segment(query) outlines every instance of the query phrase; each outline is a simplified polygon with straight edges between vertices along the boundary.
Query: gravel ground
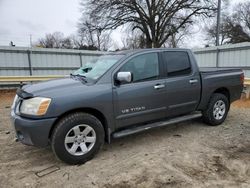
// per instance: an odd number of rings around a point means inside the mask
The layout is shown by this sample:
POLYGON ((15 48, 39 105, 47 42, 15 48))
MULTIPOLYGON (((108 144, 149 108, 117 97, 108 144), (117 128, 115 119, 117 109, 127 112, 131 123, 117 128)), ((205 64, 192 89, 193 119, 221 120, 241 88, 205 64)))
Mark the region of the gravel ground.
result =
POLYGON ((9 115, 11 109, 1 106, 0 112, 0 187, 104 187, 108 188, 153 187, 250 187, 250 136, 250 108, 240 108, 236 104, 231 110, 227 119, 223 125, 217 127, 213 127, 203 124, 200 120, 190 121, 161 128, 116 140, 111 145, 105 144, 102 149, 94 159, 82 165, 76 166, 70 166, 56 160, 50 148, 37 148, 23 145, 14 141, 14 134, 10 124, 9 115), (38 177, 42 172, 45 173, 43 177, 38 177), (48 172, 54 169, 57 170, 48 174, 48 172), (45 168, 49 168, 47 171, 43 172, 45 168))

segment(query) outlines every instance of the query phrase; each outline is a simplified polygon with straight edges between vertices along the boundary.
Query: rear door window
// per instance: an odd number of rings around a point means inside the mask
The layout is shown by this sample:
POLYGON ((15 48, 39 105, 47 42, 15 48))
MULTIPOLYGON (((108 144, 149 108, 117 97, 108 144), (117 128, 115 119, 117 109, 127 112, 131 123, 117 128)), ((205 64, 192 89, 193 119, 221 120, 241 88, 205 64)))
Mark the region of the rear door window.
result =
POLYGON ((191 73, 191 66, 188 54, 187 52, 175 52, 169 51, 163 53, 164 55, 164 63, 166 64, 168 76, 169 77, 181 76, 188 75, 191 73))

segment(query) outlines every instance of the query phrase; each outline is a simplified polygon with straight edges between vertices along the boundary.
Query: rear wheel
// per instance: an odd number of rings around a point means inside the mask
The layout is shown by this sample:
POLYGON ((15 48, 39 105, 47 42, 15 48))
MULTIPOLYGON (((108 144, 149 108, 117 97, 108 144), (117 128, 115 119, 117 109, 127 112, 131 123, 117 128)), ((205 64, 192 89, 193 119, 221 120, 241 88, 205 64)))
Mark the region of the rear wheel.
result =
POLYGON ((54 130, 52 136, 52 149, 56 156, 61 160, 69 164, 81 164, 93 158, 94 156, 99 150, 101 146, 104 142, 104 132, 103 127, 101 123, 97 118, 92 115, 80 112, 76 112, 78 113, 73 113, 68 115, 59 121, 54 130))
POLYGON ((230 105, 228 98, 224 95, 219 93, 216 93, 212 95, 209 102, 207 106, 207 109, 203 111, 203 119, 207 124, 215 126, 223 123, 227 116, 230 105))

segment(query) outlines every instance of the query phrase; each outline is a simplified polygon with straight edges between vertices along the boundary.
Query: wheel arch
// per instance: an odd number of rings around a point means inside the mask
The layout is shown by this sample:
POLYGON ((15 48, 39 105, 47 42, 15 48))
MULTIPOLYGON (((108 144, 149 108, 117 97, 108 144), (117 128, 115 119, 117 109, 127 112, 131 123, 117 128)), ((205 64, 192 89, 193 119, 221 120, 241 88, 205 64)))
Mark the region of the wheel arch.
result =
POLYGON ((69 114, 78 112, 82 112, 90 114, 94 116, 102 123, 105 134, 105 140, 106 142, 110 142, 110 136, 108 126, 107 120, 103 113, 102 114, 99 110, 92 108, 79 108, 77 109, 73 109, 66 112, 60 115, 56 120, 52 126, 49 133, 49 139, 51 139, 51 137, 57 123, 64 117, 69 114))
POLYGON ((213 90, 215 91, 211 94, 218 93, 225 95, 228 99, 228 100, 230 104, 230 93, 229 89, 228 89, 224 87, 219 87, 221 88, 217 88, 216 90, 213 90))

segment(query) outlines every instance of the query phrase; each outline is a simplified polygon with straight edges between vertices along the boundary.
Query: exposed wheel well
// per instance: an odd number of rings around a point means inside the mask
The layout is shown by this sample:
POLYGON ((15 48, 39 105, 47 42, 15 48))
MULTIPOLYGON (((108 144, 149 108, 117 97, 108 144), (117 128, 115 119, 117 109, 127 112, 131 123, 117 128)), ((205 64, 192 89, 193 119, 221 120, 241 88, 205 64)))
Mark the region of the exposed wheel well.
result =
POLYGON ((230 93, 228 89, 223 87, 224 88, 219 88, 214 91, 213 93, 217 93, 224 94, 228 99, 230 103, 230 93))
POLYGON ((99 119, 103 126, 105 133, 105 141, 108 141, 109 140, 108 129, 107 121, 104 115, 99 111, 95 109, 91 108, 79 108, 81 109, 76 109, 68 111, 58 117, 56 121, 54 123, 50 131, 49 135, 49 139, 51 138, 53 131, 58 121, 59 121, 64 117, 69 114, 77 112, 84 112, 90 114, 94 116, 98 119, 99 119))

